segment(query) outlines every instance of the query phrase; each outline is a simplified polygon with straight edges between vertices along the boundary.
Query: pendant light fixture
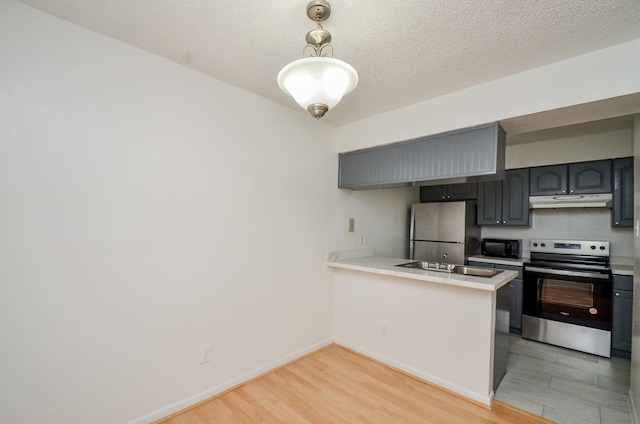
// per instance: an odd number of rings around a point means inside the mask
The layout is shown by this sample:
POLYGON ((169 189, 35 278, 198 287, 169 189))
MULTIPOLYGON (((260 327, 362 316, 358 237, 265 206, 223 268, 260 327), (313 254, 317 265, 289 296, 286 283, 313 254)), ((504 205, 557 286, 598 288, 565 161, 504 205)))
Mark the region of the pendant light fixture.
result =
POLYGON ((307 4, 307 16, 317 23, 317 28, 308 32, 306 36, 307 45, 303 48, 303 58, 290 63, 279 72, 277 79, 280 88, 286 93, 292 96, 299 105, 309 111, 312 116, 318 119, 340 102, 343 97, 353 91, 358 82, 358 74, 352 66, 340 60, 332 58, 333 54, 333 47, 331 43, 331 34, 322 27, 321 22, 329 17, 331 10, 329 3, 323 0, 314 0, 307 4))

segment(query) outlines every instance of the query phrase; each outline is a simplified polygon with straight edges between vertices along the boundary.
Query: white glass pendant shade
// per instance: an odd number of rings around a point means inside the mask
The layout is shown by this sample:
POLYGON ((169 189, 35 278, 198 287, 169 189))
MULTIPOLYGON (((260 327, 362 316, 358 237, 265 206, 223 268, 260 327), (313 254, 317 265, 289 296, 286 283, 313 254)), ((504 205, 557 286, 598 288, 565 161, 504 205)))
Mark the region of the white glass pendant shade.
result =
POLYGON ((340 102, 343 97, 351 92, 358 84, 358 74, 352 66, 338 59, 323 57, 310 57, 295 61, 285 66, 278 75, 277 81, 282 90, 293 97, 296 102, 304 109, 308 109, 310 105, 321 104, 326 106, 329 111, 340 102))

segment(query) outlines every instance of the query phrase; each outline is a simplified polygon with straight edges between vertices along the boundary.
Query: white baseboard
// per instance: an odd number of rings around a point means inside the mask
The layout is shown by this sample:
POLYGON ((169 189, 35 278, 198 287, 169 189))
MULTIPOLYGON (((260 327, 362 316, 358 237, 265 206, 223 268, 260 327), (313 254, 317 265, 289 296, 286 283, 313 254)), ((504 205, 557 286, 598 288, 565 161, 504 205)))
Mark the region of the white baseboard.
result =
POLYGON ((127 424, 147 424, 161 419, 191 406, 197 403, 215 396, 229 389, 239 385, 267 372, 299 358, 314 351, 322 348, 334 342, 334 338, 329 338, 320 342, 257 368, 238 377, 211 388, 205 391, 167 406, 131 421, 127 424))
POLYGON ((397 369, 407 373, 464 397, 488 406, 492 405, 494 394, 493 390, 487 395, 483 395, 473 392, 427 373, 391 359, 361 347, 337 338, 334 342, 338 345, 343 346, 361 354, 367 356, 397 369))

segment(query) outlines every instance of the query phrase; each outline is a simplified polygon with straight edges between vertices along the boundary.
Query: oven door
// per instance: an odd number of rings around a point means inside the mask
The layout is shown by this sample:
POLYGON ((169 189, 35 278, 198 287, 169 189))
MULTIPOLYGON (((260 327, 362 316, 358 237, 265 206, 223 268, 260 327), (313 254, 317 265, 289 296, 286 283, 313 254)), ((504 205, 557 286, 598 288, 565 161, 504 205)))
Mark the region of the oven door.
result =
POLYGON ((612 316, 612 278, 610 273, 587 272, 545 268, 532 265, 526 265, 524 274, 523 295, 523 315, 610 331, 612 316))

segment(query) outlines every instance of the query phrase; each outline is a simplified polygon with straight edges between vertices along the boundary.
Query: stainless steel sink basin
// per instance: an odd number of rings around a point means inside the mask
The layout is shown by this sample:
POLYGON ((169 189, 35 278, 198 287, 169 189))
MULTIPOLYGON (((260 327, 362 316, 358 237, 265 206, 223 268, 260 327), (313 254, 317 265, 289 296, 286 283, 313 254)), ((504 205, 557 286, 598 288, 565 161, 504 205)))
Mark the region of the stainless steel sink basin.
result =
POLYGON ((482 277, 492 277, 501 272, 503 270, 494 269, 480 268, 464 266, 456 266, 452 272, 454 273, 482 277))
POLYGON ((411 262, 395 265, 401 267, 441 272, 490 278, 503 271, 502 270, 471 267, 463 265, 449 264, 444 264, 435 262, 421 261, 413 261, 411 262))
POLYGON ((419 261, 413 261, 406 263, 397 265, 395 266, 399 266, 409 268, 413 268, 429 270, 440 270, 441 265, 443 271, 446 271, 446 264, 444 265, 435 262, 419 261))

